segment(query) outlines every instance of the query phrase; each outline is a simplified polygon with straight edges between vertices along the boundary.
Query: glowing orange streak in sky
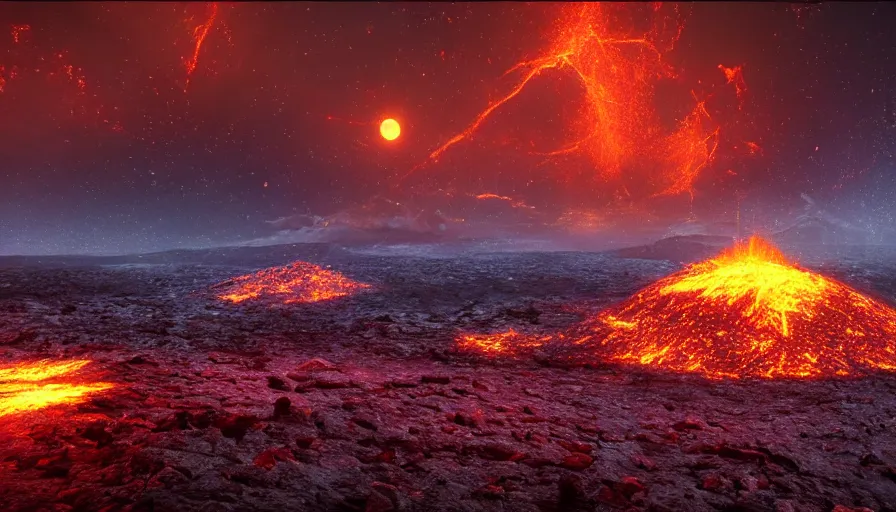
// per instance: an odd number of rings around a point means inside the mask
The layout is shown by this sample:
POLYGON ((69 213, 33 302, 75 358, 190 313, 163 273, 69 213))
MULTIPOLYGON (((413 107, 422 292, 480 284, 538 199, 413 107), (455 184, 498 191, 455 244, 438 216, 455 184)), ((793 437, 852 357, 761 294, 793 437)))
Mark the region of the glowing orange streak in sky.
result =
POLYGON ((517 200, 511 197, 507 196, 498 195, 493 193, 483 193, 473 196, 479 200, 485 200, 492 199, 504 201, 508 202, 512 206, 516 208, 533 208, 535 207, 528 206, 525 202, 517 200))
POLYGON ((557 60, 548 64, 543 64, 530 71, 521 82, 511 92, 501 99, 493 103, 477 116, 473 123, 465 130, 451 138, 444 144, 429 155, 430 160, 435 161, 449 148, 455 144, 471 136, 488 117, 494 111, 518 95, 525 87, 531 79, 539 74, 546 69, 555 68, 562 64, 561 60, 557 60))
MULTIPOLYGON (((572 50, 550 57, 517 63, 502 75, 506 76, 524 67, 535 66, 520 82, 512 91, 498 101, 493 103, 483 111, 477 117, 466 129, 453 137, 429 155, 429 159, 435 161, 449 148, 455 144, 471 136, 494 111, 518 95, 526 86, 530 80, 546 69, 557 69, 565 65, 573 69, 581 81, 587 82, 586 76, 574 65, 570 62, 569 57, 575 55, 575 51, 572 50)), ((660 59, 661 55, 651 43, 644 39, 602 39, 592 32, 587 37, 598 42, 601 46, 606 45, 641 44, 655 52, 660 59)))
MULTIPOLYGON (((559 18, 553 44, 543 57, 518 63, 505 72, 504 77, 525 67, 530 69, 510 92, 484 109, 466 129, 451 138, 430 154, 427 160, 414 167, 405 177, 409 176, 429 163, 436 162, 450 147, 472 136, 497 109, 517 96, 531 80, 544 70, 567 67, 573 71, 584 88, 585 98, 582 121, 590 127, 589 133, 576 142, 564 148, 539 155, 554 156, 586 150, 596 165, 596 171, 604 180, 619 178, 622 171, 631 167, 638 168, 648 161, 662 163, 660 170, 663 179, 674 184, 663 189, 662 194, 688 190, 697 174, 712 159, 718 144, 718 130, 708 134, 703 129, 699 115, 690 114, 672 136, 664 137, 653 105, 654 97, 652 81, 658 77, 675 77, 670 67, 663 62, 663 53, 655 44, 667 27, 665 17, 643 37, 615 37, 611 32, 621 25, 613 15, 618 6, 595 3, 584 3, 559 18), (639 46, 643 53, 623 53, 622 46, 639 46)), ((683 26, 678 24, 669 47, 681 36, 683 26)), ((654 4, 653 11, 658 12, 662 4, 654 4)), ((706 113, 701 104, 696 110, 706 113)))
MULTIPOLYGON (((719 128, 704 136, 702 119, 711 119, 705 107, 705 101, 698 101, 696 107, 681 123, 678 131, 667 139, 667 151, 672 183, 656 195, 672 195, 687 192, 693 197, 692 185, 701 170, 713 161, 719 142, 719 128)), ((692 93, 696 101, 697 96, 692 93)))
POLYGON ((187 85, 189 85, 190 79, 197 66, 200 52, 203 43, 211 29, 212 29, 218 13, 218 3, 214 2, 210 4, 211 12, 206 22, 196 27, 193 32, 194 48, 192 57, 186 61, 187 77, 187 85))
POLYGON ((484 193, 475 196, 476 198, 481 200, 488 199, 497 199, 507 201, 513 201, 513 199, 507 196, 503 196, 491 193, 484 193))
POLYGON ((377 124, 377 122, 369 122, 357 121, 345 119, 330 115, 327 115, 326 118, 329 121, 336 121, 344 123, 351 125, 360 126, 372 126, 377 124))

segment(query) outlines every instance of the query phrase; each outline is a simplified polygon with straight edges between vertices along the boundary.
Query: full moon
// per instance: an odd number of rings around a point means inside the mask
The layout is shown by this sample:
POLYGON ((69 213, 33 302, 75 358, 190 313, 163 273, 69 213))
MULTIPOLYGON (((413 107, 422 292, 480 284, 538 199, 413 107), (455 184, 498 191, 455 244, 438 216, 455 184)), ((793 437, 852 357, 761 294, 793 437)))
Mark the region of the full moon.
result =
POLYGON ((398 138, 401 132, 400 126, 398 122, 394 119, 389 118, 384 120, 380 125, 380 133, 383 138, 389 141, 394 140, 398 138))

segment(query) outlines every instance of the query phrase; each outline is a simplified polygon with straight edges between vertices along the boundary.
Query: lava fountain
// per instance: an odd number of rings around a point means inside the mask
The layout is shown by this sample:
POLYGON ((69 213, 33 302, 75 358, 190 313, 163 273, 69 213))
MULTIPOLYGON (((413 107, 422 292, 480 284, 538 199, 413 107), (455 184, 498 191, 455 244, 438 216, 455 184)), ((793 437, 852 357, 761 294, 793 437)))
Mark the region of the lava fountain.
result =
POLYGON ((88 395, 107 390, 113 387, 111 383, 94 383, 86 382, 82 379, 72 383, 71 375, 76 373, 91 362, 87 360, 77 360, 60 362, 42 361, 21 364, 0 368, 0 417, 22 412, 28 412, 59 404, 75 404, 81 402, 88 395))
POLYGON ((756 236, 707 261, 692 265, 645 288, 623 303, 600 314, 595 322, 583 324, 575 335, 578 344, 599 341, 611 361, 636 364, 678 372, 693 372, 716 378, 760 377, 765 378, 810 378, 857 375, 877 370, 896 370, 896 310, 869 298, 841 283, 798 267, 788 261, 780 251, 756 236), (596 340, 597 333, 607 328, 609 333, 596 340))
POLYGON ((234 278, 217 285, 221 290, 218 296, 221 300, 237 303, 263 298, 271 299, 285 304, 300 303, 313 303, 351 295, 360 290, 370 288, 370 285, 356 282, 337 272, 331 271, 310 263, 302 262, 295 262, 289 265, 264 269, 255 273, 234 278))

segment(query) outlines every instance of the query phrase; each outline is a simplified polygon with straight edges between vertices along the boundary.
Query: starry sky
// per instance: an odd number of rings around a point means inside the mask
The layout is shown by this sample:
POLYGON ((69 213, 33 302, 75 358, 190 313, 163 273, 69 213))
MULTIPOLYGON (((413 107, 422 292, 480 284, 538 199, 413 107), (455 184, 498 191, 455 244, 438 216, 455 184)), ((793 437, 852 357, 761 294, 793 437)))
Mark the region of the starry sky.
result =
MULTIPOLYGON (((603 206, 561 172, 564 164, 520 150, 535 139, 547 150, 563 147, 579 101, 574 81, 551 75, 533 80, 516 100, 491 115, 474 137, 452 146, 439 161, 427 161, 429 153, 466 128, 487 105, 516 85, 503 74, 520 61, 542 53, 550 44, 550 28, 562 5, 548 3, 309 3, 0 2, 0 156, 0 253, 125 252, 200 245, 255 236, 267 229, 263 221, 299 213, 330 214, 378 195, 412 196, 421 189, 503 194, 535 204, 580 208, 603 206), (389 116, 401 121, 402 137, 387 143, 378 134, 378 123, 389 116), (426 164, 407 181, 403 178, 421 162, 426 164)), ((665 58, 677 71, 668 96, 689 99, 691 90, 711 98, 724 143, 694 185, 694 206, 724 212, 736 193, 782 204, 805 192, 823 200, 865 196, 872 187, 880 202, 891 203, 891 189, 881 185, 881 173, 892 176, 892 109, 886 109, 894 84, 896 7, 889 3, 786 4, 709 2, 684 5, 681 36, 665 58), (741 108, 718 65, 741 66, 747 95, 741 108), (747 141, 760 149, 747 155, 747 141)), ((657 110, 674 118, 676 107, 657 89, 657 110)))

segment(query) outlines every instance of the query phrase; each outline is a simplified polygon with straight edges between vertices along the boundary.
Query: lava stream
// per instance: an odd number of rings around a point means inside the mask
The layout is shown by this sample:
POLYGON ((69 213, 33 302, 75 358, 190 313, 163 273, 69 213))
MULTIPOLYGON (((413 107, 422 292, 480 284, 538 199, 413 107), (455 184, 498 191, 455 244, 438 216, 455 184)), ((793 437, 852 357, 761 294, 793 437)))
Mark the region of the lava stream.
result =
POLYGON ((113 384, 101 382, 86 382, 84 378, 79 378, 73 382, 72 375, 91 362, 86 360, 57 362, 43 361, 26 363, 0 368, 0 417, 18 413, 32 411, 55 405, 68 404, 76 404, 84 400, 88 395, 111 389, 113 384))

